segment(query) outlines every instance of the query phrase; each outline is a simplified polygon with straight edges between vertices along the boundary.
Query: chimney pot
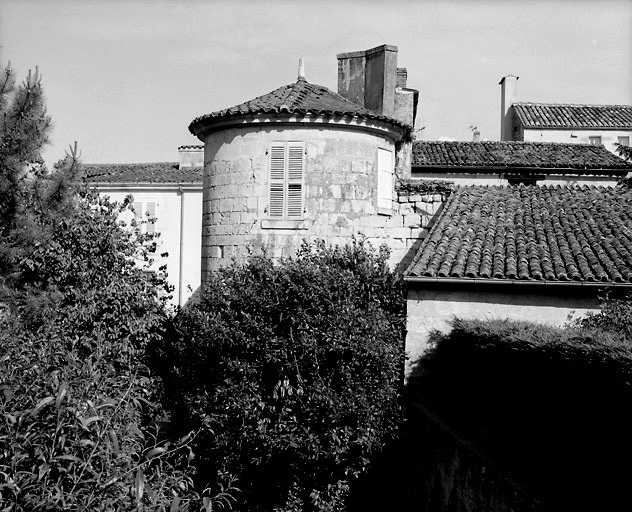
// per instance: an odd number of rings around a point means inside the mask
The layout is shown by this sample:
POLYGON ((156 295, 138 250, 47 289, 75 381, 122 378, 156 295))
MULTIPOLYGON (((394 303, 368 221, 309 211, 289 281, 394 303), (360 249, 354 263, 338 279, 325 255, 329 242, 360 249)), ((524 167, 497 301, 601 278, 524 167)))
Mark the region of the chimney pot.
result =
POLYGON ((406 88, 407 84, 407 68, 397 68, 397 87, 404 88, 406 88))
POLYGON ((187 145, 178 147, 179 157, 179 169, 198 167, 203 167, 204 161, 204 145, 187 145))
POLYGON ((474 130, 473 133, 473 141, 475 142, 479 142, 480 140, 480 131, 476 130, 474 130))
POLYGON ((512 75, 507 75, 502 78, 499 83, 501 87, 501 128, 500 141, 508 141, 512 140, 512 113, 511 106, 517 101, 517 82, 520 77, 512 75))
POLYGON ((305 70, 304 59, 302 56, 299 60, 298 79, 305 79, 305 70))

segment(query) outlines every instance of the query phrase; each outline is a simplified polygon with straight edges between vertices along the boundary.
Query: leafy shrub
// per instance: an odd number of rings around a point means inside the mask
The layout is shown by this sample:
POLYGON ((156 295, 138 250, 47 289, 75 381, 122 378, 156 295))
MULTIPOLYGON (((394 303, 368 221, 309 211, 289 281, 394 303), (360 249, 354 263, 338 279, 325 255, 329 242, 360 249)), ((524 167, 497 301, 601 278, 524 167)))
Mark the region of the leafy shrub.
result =
POLYGON ((11 237, 20 257, 13 261, 13 272, 6 277, 5 300, 13 307, 13 315, 5 317, 0 344, 0 497, 9 510, 49 510, 53 509, 128 510, 141 505, 166 506, 184 497, 183 506, 198 496, 192 489, 189 438, 171 444, 159 437, 160 431, 146 419, 161 413, 151 402, 157 386, 143 362, 144 349, 151 339, 159 336, 165 319, 164 296, 158 286, 161 277, 148 275, 134 264, 140 247, 135 234, 119 229, 116 216, 125 205, 118 206, 90 194, 75 202, 71 214, 60 216, 40 213, 35 216, 39 226, 38 237, 27 237, 28 232, 14 232, 11 237))
POLYGON ((165 412, 155 403, 160 384, 145 364, 145 347, 160 337, 167 317, 165 303, 168 293, 162 271, 148 273, 141 269, 155 249, 151 236, 141 235, 138 229, 121 230, 118 214, 129 207, 130 199, 118 206, 74 185, 80 174, 76 144, 50 174, 38 153, 48 137, 52 119, 47 117, 39 73, 29 73, 27 80, 16 89, 10 66, 0 72, 0 306, 0 508, 4 511, 95 510, 193 510, 230 507, 232 498, 225 490, 194 490, 191 444, 195 431, 170 441, 159 428, 165 412))
POLYGON ((626 495, 628 482, 632 474, 627 463, 632 455, 632 445, 629 434, 632 424, 632 345, 615 332, 587 327, 554 328, 524 322, 455 320, 451 332, 445 335, 436 334, 433 348, 419 361, 410 384, 412 396, 438 413, 465 436, 476 443, 526 485, 561 509, 616 509, 623 503, 631 503, 626 495))
POLYGON ((626 298, 616 298, 609 296, 604 297, 602 301, 600 311, 595 314, 590 314, 578 323, 585 328, 594 328, 617 334, 628 341, 628 343, 632 343, 632 294, 628 294, 626 298))
POLYGON ((196 442, 196 450, 207 475, 229 474, 239 480, 241 506, 246 510, 343 510, 350 484, 368 468, 387 440, 395 436, 402 416, 398 395, 403 366, 405 307, 402 286, 387 267, 388 251, 384 248, 377 253, 355 238, 351 244, 343 248, 304 244, 295 258, 281 261, 277 266, 267 257, 253 257, 243 265, 234 264, 211 275, 201 302, 179 313, 161 347, 156 347, 156 360, 162 374, 171 417, 181 432, 204 427, 196 442))

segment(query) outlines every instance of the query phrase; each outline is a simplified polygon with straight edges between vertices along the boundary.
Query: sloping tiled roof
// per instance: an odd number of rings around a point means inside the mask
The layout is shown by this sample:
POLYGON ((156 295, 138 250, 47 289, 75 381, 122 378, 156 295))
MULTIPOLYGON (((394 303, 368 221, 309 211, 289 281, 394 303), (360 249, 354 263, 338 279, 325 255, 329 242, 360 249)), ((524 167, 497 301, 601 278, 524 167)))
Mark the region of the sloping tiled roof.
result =
POLYGON ((405 274, 412 277, 479 279, 559 282, 564 281, 632 283, 632 191, 602 187, 549 187, 529 186, 507 187, 478 187, 458 187, 448 201, 441 216, 424 241, 405 274))
POLYGON ((463 142, 417 141, 413 143, 412 167, 487 167, 537 169, 551 168, 558 169, 571 169, 575 174, 588 170, 592 171, 605 169, 625 172, 632 171, 632 163, 623 160, 599 145, 537 142, 504 142, 499 141, 463 142))
POLYGON ((408 127, 399 121, 377 113, 353 102, 323 86, 310 83, 300 76, 296 82, 281 87, 267 94, 258 97, 233 107, 203 115, 194 119, 189 126, 190 133, 196 135, 201 126, 233 116, 268 113, 269 114, 281 113, 304 114, 322 114, 344 116, 355 116, 366 119, 384 121, 388 123, 402 127, 408 127))
POLYGON ((82 164, 85 180, 91 183, 193 183, 202 182, 202 167, 179 169, 178 163, 168 162, 160 163, 139 163, 117 164, 82 164))
POLYGON ((588 129, 617 129, 632 130, 632 105, 589 105, 532 103, 520 102, 513 104, 514 111, 523 126, 527 128, 565 128, 588 129))

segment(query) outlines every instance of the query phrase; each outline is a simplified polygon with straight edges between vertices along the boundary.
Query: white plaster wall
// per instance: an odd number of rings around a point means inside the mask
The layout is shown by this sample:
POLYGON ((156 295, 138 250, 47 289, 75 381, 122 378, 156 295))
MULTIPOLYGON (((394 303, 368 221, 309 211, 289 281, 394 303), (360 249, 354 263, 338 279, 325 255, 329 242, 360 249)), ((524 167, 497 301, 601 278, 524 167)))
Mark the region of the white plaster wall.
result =
MULTIPOLYGON (((411 178, 422 180, 445 180, 453 182, 456 186, 471 186, 475 185, 490 186, 508 186, 510 182, 500 174, 479 174, 457 173, 444 173, 414 172, 411 178)), ((569 174, 567 175, 546 175, 543 180, 538 180, 538 184, 553 186, 582 186, 586 185, 591 186, 616 186, 619 178, 610 176, 593 176, 573 175, 569 174)), ((537 173, 537 169, 532 172, 537 173)))
POLYGON ((394 142, 387 135, 364 129, 360 130, 337 124, 311 125, 288 124, 233 127, 210 133, 205 140, 205 166, 204 173, 202 274, 265 248, 272 257, 288 257, 294 255, 303 238, 310 240, 321 238, 332 244, 346 244, 352 235, 362 232, 376 247, 386 242, 393 251, 392 262, 400 261, 407 250, 407 241, 411 233, 411 226, 404 226, 403 217, 397 213, 397 202, 393 187, 393 215, 379 215, 377 208, 377 149, 381 148, 391 150, 395 156, 394 142), (269 228, 267 222, 268 192, 269 145, 274 141, 303 141, 306 145, 304 178, 305 216, 300 229, 269 228))
POLYGON ((517 287, 510 293, 483 291, 476 291, 475 285, 468 286, 469 290, 456 290, 424 289, 420 285, 409 288, 407 303, 407 328, 406 353, 409 358, 406 364, 406 373, 409 374, 413 364, 424 352, 428 346, 428 339, 431 331, 436 330, 446 333, 450 331, 450 321, 455 317, 484 320, 499 319, 524 320, 554 326, 562 326, 572 318, 577 318, 598 310, 598 300, 592 295, 579 294, 570 287, 564 289, 565 293, 559 292, 554 294, 532 293, 526 288, 517 287))
MULTIPOLYGON (((169 284, 174 286, 173 297, 171 301, 173 305, 184 305, 194 291, 199 288, 201 272, 201 242, 202 190, 183 191, 184 203, 182 282, 180 278, 180 242, 181 196, 175 187, 169 190, 162 190, 147 188, 139 189, 134 187, 109 189, 105 186, 98 186, 101 195, 108 196, 115 201, 123 201, 126 196, 131 194, 135 201, 147 202, 153 201, 157 202, 155 231, 160 233, 154 264, 152 268, 156 269, 160 266, 166 264, 169 284), (161 253, 168 253, 167 258, 160 257, 161 253)), ((122 220, 129 222, 131 216, 122 220)))
POLYGON ((524 128, 523 140, 529 142, 548 142, 586 144, 590 143, 589 136, 601 136, 603 146, 615 154, 616 148, 614 144, 618 141, 617 137, 622 136, 629 136, 632 143, 632 130, 573 130, 567 129, 563 130, 549 129, 544 130, 540 129, 530 129, 524 128))

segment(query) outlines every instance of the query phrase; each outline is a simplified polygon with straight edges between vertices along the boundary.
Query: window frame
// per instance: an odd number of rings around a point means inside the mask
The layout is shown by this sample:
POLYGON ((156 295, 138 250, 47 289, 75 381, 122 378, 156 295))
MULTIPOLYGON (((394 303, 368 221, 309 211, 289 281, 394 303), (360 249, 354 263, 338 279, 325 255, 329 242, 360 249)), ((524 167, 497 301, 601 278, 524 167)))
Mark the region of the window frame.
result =
POLYGON ((133 218, 136 222, 136 225, 142 234, 155 235, 159 233, 157 223, 158 225, 158 216, 159 204, 156 198, 138 198, 134 197, 133 203, 134 214, 133 218), (153 205, 153 214, 151 211, 150 205, 153 205))
POLYGON ((394 174, 395 163, 394 152, 390 149, 378 147, 376 153, 376 169, 377 173, 376 182, 376 193, 377 197, 376 204, 377 211, 379 215, 393 215, 393 206, 394 174), (386 171, 380 166, 385 164, 383 158, 388 156, 389 161, 387 165, 388 169, 386 171), (383 194, 384 189, 388 189, 388 194, 383 194), (379 155, 383 155, 382 159, 379 155))
POLYGON ((589 136, 589 144, 598 146, 603 144, 601 135, 595 135, 593 136, 589 136))
POLYGON ((268 164, 268 180, 267 189, 268 197, 267 218, 262 221, 262 228, 302 229, 305 218, 305 182, 306 146, 305 141, 291 140, 271 141, 268 150, 269 157, 268 164))

